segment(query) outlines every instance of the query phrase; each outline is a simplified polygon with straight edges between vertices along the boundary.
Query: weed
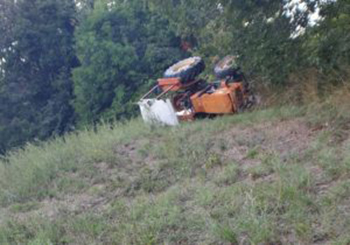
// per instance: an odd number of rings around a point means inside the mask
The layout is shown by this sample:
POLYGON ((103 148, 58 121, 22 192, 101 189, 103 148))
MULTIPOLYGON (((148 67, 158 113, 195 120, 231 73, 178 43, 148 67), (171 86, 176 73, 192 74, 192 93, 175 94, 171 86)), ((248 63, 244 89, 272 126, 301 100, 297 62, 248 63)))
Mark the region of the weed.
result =
POLYGON ((26 203, 20 204, 15 204, 10 207, 10 210, 15 213, 23 213, 28 212, 39 209, 40 207, 40 203, 36 202, 30 202, 26 203))
POLYGON ((217 166, 220 166, 222 163, 220 156, 217 154, 210 154, 205 163, 205 169, 208 169, 206 170, 213 168, 217 166))
POLYGON ((259 147, 252 147, 254 148, 250 148, 247 153, 246 157, 252 159, 258 158, 257 157, 259 154, 259 147))
POLYGON ((240 171, 238 165, 234 163, 230 163, 232 164, 229 164, 225 167, 219 172, 217 174, 213 179, 216 184, 220 186, 223 185, 231 185, 237 182, 238 180, 240 171))

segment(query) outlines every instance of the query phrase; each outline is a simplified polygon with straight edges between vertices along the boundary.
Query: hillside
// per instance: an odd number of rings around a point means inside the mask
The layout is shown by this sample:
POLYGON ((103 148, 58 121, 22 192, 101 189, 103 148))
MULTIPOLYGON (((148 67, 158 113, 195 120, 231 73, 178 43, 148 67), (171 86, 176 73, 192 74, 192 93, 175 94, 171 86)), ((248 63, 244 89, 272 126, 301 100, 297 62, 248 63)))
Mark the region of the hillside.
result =
POLYGON ((317 110, 313 108, 282 107, 262 110, 213 120, 203 120, 173 128, 159 128, 147 126, 137 119, 126 124, 102 125, 96 130, 87 130, 35 146, 29 145, 23 150, 11 153, 0 162, 0 244, 289 244, 350 244, 350 141, 347 117, 332 107, 325 107, 317 110))

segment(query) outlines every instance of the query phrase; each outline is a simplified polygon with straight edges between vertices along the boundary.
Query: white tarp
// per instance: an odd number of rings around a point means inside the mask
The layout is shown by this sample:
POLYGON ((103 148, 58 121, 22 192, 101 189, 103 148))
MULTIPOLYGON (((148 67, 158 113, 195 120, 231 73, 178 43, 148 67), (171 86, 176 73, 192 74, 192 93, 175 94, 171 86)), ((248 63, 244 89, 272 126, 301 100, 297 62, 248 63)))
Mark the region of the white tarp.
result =
POLYGON ((160 124, 172 126, 175 126, 179 124, 179 121, 175 111, 170 100, 168 99, 164 101, 164 100, 149 99, 145 99, 141 101, 138 104, 140 108, 142 117, 145 122, 153 124, 156 123, 156 124, 160 124))

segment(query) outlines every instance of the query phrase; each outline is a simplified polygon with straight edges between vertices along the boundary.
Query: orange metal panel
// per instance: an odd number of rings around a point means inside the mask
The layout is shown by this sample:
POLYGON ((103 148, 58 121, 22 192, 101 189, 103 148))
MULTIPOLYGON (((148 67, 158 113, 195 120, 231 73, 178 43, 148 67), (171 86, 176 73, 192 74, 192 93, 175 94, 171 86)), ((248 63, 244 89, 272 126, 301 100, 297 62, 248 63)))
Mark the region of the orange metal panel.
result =
POLYGON ((199 97, 195 95, 191 99, 196 112, 197 113, 223 114, 233 113, 233 110, 232 101, 229 94, 225 91, 216 91, 215 93, 211 94, 203 94, 203 95, 199 97))
POLYGON ((178 91, 182 86, 181 82, 179 78, 160 78, 162 79, 158 79, 158 83, 160 87, 161 87, 163 91, 170 89, 170 91, 178 91))
POLYGON ((184 90, 199 82, 200 82, 200 80, 196 80, 186 83, 183 84, 180 79, 181 78, 160 78, 162 79, 158 79, 158 83, 159 87, 161 87, 163 91, 175 91, 184 90))
POLYGON ((242 90, 242 84, 238 83, 228 84, 222 83, 220 88, 213 93, 212 94, 199 92, 192 96, 191 99, 194 109, 196 113, 222 114, 228 114, 236 112, 236 98, 235 94, 236 90, 242 90))

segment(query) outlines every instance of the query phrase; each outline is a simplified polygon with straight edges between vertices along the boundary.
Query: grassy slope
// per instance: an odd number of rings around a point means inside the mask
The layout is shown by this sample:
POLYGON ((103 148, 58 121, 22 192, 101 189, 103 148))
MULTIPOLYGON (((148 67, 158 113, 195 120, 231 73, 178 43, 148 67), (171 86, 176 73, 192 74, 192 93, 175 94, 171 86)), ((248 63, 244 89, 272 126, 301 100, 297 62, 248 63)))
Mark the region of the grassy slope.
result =
MULTIPOLYGON (((126 125, 102 126, 96 132, 88 130, 46 143, 39 147, 29 145, 25 150, 12 153, 0 162, 0 244, 193 244, 234 244, 283 243, 320 244, 325 243, 350 244, 350 142, 347 129, 343 127, 332 127, 324 121, 334 117, 334 110, 319 110, 323 113, 308 113, 306 108, 285 107, 280 109, 272 109, 212 120, 204 120, 174 128, 151 128, 138 121, 132 121, 126 125)), ((345 118, 336 118, 338 123, 345 118)))

